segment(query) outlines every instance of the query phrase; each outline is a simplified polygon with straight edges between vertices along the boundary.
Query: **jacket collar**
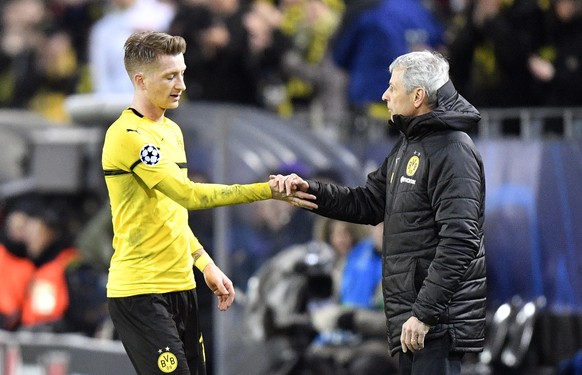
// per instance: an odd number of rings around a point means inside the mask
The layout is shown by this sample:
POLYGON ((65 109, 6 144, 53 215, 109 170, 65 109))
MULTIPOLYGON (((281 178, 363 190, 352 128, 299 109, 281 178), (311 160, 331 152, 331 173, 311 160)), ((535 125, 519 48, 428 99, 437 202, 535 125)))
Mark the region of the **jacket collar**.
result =
POLYGON ((431 112, 418 116, 410 117, 408 116, 396 115, 389 121, 389 124, 399 130, 408 138, 420 138, 431 132, 448 129, 467 131, 474 127, 479 121, 481 117, 477 109, 457 92, 452 82, 449 79, 437 92, 437 105, 431 112))

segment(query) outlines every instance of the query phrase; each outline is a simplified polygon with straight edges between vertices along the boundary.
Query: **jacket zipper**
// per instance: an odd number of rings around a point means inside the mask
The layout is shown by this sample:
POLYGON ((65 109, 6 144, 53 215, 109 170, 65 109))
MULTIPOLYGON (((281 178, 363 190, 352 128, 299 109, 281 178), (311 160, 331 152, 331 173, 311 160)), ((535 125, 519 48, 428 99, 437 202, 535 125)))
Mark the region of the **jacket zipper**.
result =
POLYGON ((390 192, 393 194, 397 185, 397 181, 394 181, 395 176, 398 171, 400 163, 408 145, 408 141, 405 137, 399 149, 392 167, 392 171, 390 177, 390 192))

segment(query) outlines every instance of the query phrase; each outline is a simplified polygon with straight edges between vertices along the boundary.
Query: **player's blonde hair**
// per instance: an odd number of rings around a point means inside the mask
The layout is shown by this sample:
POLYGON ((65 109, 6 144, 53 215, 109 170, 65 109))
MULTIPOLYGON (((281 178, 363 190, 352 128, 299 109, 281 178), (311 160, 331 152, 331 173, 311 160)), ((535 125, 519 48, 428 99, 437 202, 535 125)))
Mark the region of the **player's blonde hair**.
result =
POLYGON ((132 79, 133 75, 154 62, 161 55, 172 55, 183 54, 186 49, 186 41, 180 36, 174 36, 160 32, 136 32, 129 36, 124 45, 124 62, 126 70, 132 79))

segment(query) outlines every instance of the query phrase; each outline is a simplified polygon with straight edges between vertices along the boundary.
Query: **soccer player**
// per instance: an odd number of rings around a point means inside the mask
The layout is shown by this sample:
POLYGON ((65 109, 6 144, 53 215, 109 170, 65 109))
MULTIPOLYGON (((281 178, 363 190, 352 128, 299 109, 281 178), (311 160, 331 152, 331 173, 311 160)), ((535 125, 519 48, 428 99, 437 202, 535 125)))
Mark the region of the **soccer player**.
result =
POLYGON ((316 208, 311 195, 305 193, 307 200, 285 195, 283 176, 271 176, 267 182, 242 185, 228 185, 195 183, 187 178, 186 161, 182 132, 178 125, 164 115, 166 110, 178 107, 181 94, 186 88, 184 82, 186 44, 183 38, 156 32, 133 33, 125 43, 124 64, 134 87, 133 102, 108 129, 103 146, 102 163, 111 206, 114 233, 113 246, 115 250, 110 263, 107 291, 111 319, 138 374, 206 374, 203 339, 198 322, 197 299, 195 289, 194 266, 203 273, 205 282, 218 298, 218 308, 223 311, 229 308, 234 300, 235 294, 232 282, 215 264, 188 226, 188 209, 199 209, 271 199, 281 199, 304 208, 316 208))

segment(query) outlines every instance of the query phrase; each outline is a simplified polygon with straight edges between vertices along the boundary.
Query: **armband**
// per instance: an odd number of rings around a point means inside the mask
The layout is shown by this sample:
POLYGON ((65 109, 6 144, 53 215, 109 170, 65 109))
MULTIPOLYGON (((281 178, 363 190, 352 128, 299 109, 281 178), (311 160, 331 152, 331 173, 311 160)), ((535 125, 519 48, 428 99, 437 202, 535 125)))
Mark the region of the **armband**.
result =
POLYGON ((207 253, 205 253, 197 259, 196 260, 194 264, 196 268, 202 272, 208 264, 212 263, 213 261, 209 254, 207 253))

